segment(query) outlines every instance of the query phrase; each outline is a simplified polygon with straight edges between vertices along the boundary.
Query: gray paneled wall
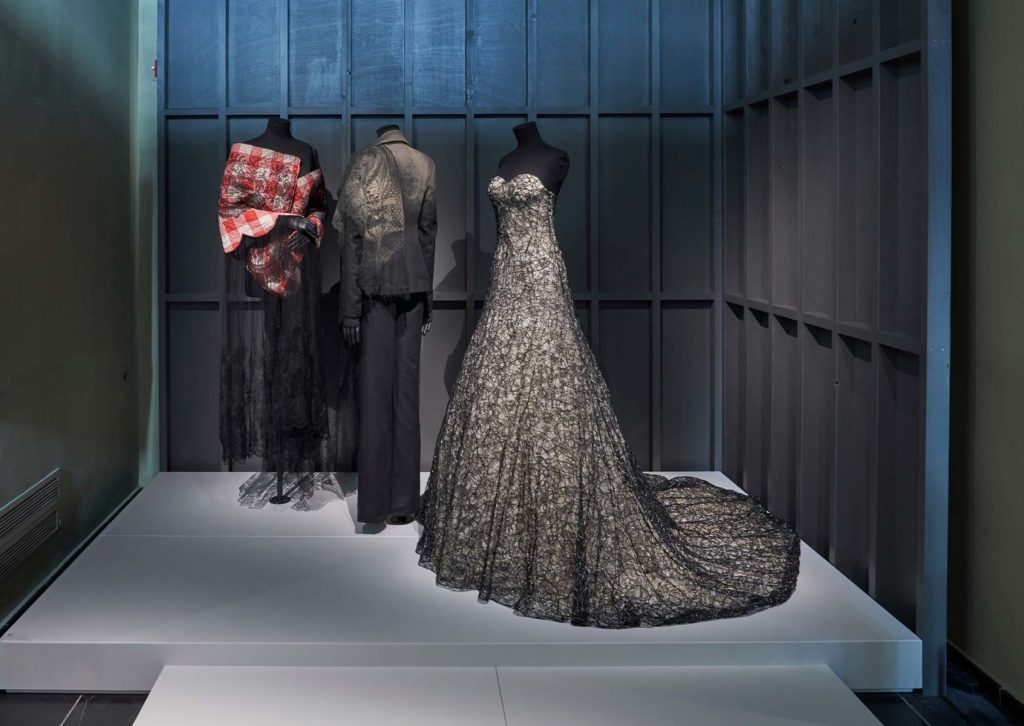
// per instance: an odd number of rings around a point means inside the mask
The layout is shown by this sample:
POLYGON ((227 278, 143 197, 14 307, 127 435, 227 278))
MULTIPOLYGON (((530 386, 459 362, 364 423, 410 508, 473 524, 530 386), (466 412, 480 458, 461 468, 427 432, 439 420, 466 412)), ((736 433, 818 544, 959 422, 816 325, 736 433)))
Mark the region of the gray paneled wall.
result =
MULTIPOLYGON (((296 135, 318 148, 330 190, 335 190, 351 151, 373 141, 378 125, 396 121, 439 165, 439 212, 435 322, 423 345, 421 461, 428 468, 441 416, 486 291, 496 227, 485 187, 501 156, 513 147, 512 126, 536 119, 546 139, 570 152, 573 168, 561 194, 556 223, 579 313, 603 368, 628 439, 642 465, 654 469, 711 469, 715 444, 715 316, 721 293, 715 284, 717 83, 715 79, 717 4, 709 0, 212 0, 163 0, 161 33, 162 309, 164 352, 165 464, 172 469, 216 469, 221 466, 217 431, 218 299, 222 262, 215 217, 218 183, 228 144, 258 134, 269 114, 290 116, 296 135)), ((330 234, 323 247, 325 290, 338 279, 337 238, 330 234)))
POLYGON ((726 0, 723 7, 725 336, 724 471, 796 525, 802 537, 907 624, 917 626, 918 586, 923 573, 920 523, 923 504, 924 380, 926 264, 927 124, 924 81, 929 49, 921 43, 925 4, 916 0, 726 0))

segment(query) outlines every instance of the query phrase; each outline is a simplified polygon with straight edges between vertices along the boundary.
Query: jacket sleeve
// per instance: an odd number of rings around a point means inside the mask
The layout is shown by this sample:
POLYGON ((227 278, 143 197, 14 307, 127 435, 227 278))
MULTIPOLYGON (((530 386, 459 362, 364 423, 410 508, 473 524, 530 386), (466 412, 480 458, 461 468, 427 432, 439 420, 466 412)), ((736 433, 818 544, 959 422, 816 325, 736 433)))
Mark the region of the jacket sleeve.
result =
POLYGON ((427 293, 427 303, 425 315, 427 320, 431 319, 433 304, 433 278, 437 224, 436 201, 436 164, 431 159, 428 177, 420 212, 418 225, 419 231, 419 238, 431 289, 427 293))
POLYGON ((361 227, 353 217, 353 203, 352 187, 354 180, 350 178, 352 169, 350 164, 338 193, 338 203, 332 223, 339 233, 340 259, 340 314, 342 318, 357 319, 361 317, 362 303, 362 296, 359 284, 359 272, 361 260, 362 242, 361 227))

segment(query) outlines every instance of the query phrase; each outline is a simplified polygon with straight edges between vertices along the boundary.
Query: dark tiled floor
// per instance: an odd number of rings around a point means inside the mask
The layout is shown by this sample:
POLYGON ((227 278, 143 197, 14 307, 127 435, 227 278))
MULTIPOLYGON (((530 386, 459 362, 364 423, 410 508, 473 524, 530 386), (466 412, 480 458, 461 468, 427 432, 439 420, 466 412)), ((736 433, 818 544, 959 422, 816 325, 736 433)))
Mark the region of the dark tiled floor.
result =
POLYGON ((146 698, 146 694, 84 694, 65 722, 63 726, 131 726, 138 715, 146 698))
POLYGON ((147 694, 12 694, 0 693, 0 726, 131 726, 142 707, 147 694))
MULTIPOLYGON (((140 711, 146 694, 0 694, 0 726, 130 726, 140 711)), ((1018 726, 1020 722, 1014 720, 1001 711, 979 691, 971 688, 971 681, 956 677, 951 673, 947 698, 931 698, 913 694, 860 694, 860 699, 884 726, 961 726, 965 724, 979 724, 985 726, 1018 726)))
POLYGON ((967 719, 969 723, 1000 726, 1021 723, 1019 716, 1015 718, 1010 712, 997 706, 999 694, 995 683, 985 681, 983 676, 960 655, 951 649, 947 671, 947 695, 949 700, 967 719))
POLYGON ((961 690, 951 677, 945 698, 923 696, 916 694, 858 694, 861 700, 884 726, 959 726, 968 725, 995 726, 1021 726, 1018 722, 1002 711, 980 692, 969 692, 961 690))
POLYGON ((858 694, 861 700, 881 723, 887 726, 923 726, 926 722, 897 694, 877 693, 879 694, 858 694))
POLYGON ((0 694, 0 726, 52 726, 62 722, 81 697, 76 694, 0 694))

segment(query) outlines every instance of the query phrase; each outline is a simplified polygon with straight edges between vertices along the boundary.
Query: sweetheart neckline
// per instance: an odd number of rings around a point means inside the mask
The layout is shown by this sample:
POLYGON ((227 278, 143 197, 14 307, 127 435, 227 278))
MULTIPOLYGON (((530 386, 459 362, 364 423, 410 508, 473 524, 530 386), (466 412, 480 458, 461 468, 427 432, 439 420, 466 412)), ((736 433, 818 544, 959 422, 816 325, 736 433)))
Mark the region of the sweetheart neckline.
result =
POLYGON ((511 183, 520 177, 530 177, 536 180, 541 185, 542 189, 553 197, 558 197, 555 193, 546 187, 541 179, 536 175, 528 172, 524 172, 515 175, 509 179, 506 179, 499 174, 493 176, 490 181, 499 180, 506 184, 511 183))

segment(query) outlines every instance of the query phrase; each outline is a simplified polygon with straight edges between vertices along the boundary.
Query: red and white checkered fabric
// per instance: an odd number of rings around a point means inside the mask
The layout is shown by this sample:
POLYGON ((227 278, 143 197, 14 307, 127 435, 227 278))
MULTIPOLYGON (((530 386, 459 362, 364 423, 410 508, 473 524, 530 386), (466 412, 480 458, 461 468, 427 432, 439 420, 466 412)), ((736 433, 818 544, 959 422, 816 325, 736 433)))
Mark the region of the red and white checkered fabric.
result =
MULTIPOLYGON (((271 233, 281 215, 306 217, 316 229, 316 246, 322 241, 326 211, 326 195, 321 171, 316 169, 300 177, 301 160, 296 156, 248 144, 236 143, 231 147, 222 179, 218 207, 219 228, 225 253, 231 253, 240 247, 243 237, 259 238, 271 233)), ((263 288, 278 296, 286 296, 301 285, 300 265, 305 249, 291 250, 289 243, 299 231, 289 235, 277 234, 270 237, 267 243, 250 247, 246 252, 246 269, 263 288)))
POLYGON ((224 252, 230 253, 239 247, 243 236, 258 238, 272 231, 281 215, 305 216, 318 228, 317 245, 322 238, 325 210, 318 210, 308 214, 311 197, 322 183, 322 173, 318 169, 299 177, 300 159, 296 156, 242 143, 235 143, 231 147, 222 179, 218 207, 219 226, 224 252))

